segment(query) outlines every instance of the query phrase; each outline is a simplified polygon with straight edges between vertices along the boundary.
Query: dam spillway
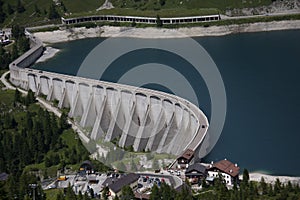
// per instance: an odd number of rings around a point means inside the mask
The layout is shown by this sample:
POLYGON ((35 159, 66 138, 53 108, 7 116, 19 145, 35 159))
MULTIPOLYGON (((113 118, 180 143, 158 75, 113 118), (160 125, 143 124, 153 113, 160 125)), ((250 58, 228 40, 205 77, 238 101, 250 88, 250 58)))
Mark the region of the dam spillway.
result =
POLYGON ((193 104, 184 99, 177 96, 153 90, 141 88, 120 84, 54 73, 27 68, 41 55, 43 47, 41 42, 36 38, 30 37, 33 45, 31 49, 12 63, 10 65, 10 81, 15 85, 24 89, 33 91, 38 95, 44 95, 48 101, 58 101, 58 108, 70 108, 69 117, 73 118, 81 127, 91 130, 87 136, 94 140, 102 139, 106 141, 117 140, 119 147, 124 147, 133 146, 135 151, 141 151, 145 150, 154 151, 158 153, 169 153, 174 155, 178 155, 188 148, 194 150, 201 144, 207 133, 208 125, 208 120, 202 111, 193 104))

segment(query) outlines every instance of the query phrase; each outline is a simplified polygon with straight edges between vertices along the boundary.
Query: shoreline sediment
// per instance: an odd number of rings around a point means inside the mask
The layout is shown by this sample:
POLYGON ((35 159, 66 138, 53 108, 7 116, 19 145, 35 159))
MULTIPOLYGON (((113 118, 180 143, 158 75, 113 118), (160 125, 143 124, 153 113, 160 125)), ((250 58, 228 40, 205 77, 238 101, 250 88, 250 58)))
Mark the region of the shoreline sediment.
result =
POLYGON ((287 20, 285 21, 261 22, 246 24, 238 24, 222 26, 199 27, 181 28, 176 29, 158 28, 151 27, 145 28, 123 27, 101 26, 103 27, 90 28, 88 29, 84 27, 79 28, 75 28, 45 32, 37 32, 33 34, 40 39, 45 43, 54 43, 65 42, 79 39, 99 37, 123 37, 146 38, 177 38, 192 37, 215 36, 220 36, 239 33, 260 32, 280 30, 287 30, 300 29, 300 20, 287 20))
MULTIPOLYGON (((291 183, 296 185, 297 183, 299 186, 300 182, 300 177, 287 176, 283 176, 271 175, 265 174, 258 172, 251 172, 250 174, 249 172, 249 177, 250 181, 255 181, 260 182, 262 177, 263 177, 266 183, 269 183, 274 184, 276 181, 276 179, 279 179, 281 183, 287 184, 290 180, 291 183)), ((242 178, 242 175, 240 175, 240 178, 242 178)))
POLYGON ((42 55, 35 63, 37 63, 44 62, 53 57, 61 50, 57 49, 53 48, 54 47, 47 46, 42 55))

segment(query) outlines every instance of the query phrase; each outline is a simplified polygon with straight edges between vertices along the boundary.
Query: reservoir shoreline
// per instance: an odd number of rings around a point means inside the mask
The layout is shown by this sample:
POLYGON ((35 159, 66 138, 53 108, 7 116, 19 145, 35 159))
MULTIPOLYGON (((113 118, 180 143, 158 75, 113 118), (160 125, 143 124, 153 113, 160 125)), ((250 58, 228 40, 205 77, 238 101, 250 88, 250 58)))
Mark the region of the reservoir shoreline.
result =
POLYGON ((86 28, 84 27, 44 32, 37 32, 33 34, 45 43, 56 43, 69 41, 87 38, 102 37, 121 37, 144 38, 177 38, 192 37, 215 36, 221 36, 240 33, 261 32, 269 31, 286 30, 300 29, 300 20, 287 20, 285 21, 262 22, 247 24, 239 24, 220 26, 200 27, 180 28, 176 29, 158 28, 149 27, 147 28, 123 27, 104 26, 100 27, 92 28, 86 28))

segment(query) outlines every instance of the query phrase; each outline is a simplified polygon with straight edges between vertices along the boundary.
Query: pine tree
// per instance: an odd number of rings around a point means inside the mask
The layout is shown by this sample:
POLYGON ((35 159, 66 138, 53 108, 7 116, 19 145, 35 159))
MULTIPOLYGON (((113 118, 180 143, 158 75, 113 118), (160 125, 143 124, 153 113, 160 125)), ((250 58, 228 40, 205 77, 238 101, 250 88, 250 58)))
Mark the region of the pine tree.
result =
POLYGON ((34 5, 34 9, 36 14, 40 14, 41 12, 37 5, 35 3, 34 5))
POLYGON ((162 20, 161 20, 159 15, 157 15, 156 20, 156 26, 158 27, 162 27, 163 25, 162 20))
POLYGON ((24 36, 24 29, 22 28, 18 25, 13 25, 12 28, 12 36, 17 39, 22 36, 24 36))
POLYGON ((23 54, 30 49, 30 44, 29 39, 24 36, 22 36, 18 38, 17 42, 18 46, 18 50, 20 54, 23 54))
POLYGON ((19 90, 17 89, 15 90, 14 101, 16 102, 20 102, 21 100, 21 94, 19 90))
POLYGON ((174 199, 174 197, 175 191, 170 186, 163 182, 160 187, 160 191, 162 199, 174 199))
POLYGON ((162 6, 164 6, 166 2, 166 0, 159 0, 159 4, 162 6))
POLYGON ((58 19, 60 16, 56 9, 54 4, 51 4, 49 8, 48 17, 50 19, 58 19))
POLYGON ((12 47, 11 60, 16 60, 14 59, 18 58, 18 49, 16 43, 14 43, 12 47))
POLYGON ((14 13, 14 11, 10 4, 11 3, 7 3, 7 14, 10 15, 14 13))
POLYGON ((56 200, 64 200, 65 199, 64 196, 63 192, 59 192, 56 197, 56 200))
POLYGON ((59 120, 59 125, 62 133, 63 129, 64 130, 68 129, 70 126, 67 122, 67 115, 63 112, 59 120))
POLYGON ((121 195, 120 198, 124 200, 128 200, 135 199, 135 196, 132 189, 129 185, 125 185, 126 186, 122 187, 121 191, 121 195))
POLYGON ((67 9, 64 4, 62 0, 61 3, 61 5, 63 12, 67 12, 67 9))
POLYGON ((281 192, 282 186, 280 180, 277 178, 274 185, 274 192, 275 194, 279 194, 281 192))
POLYGON ((93 188, 90 188, 90 194, 91 198, 95 198, 93 197, 95 196, 93 188))
POLYGON ((247 169, 244 169, 243 174, 243 178, 242 182, 244 182, 247 186, 249 182, 249 173, 247 169))
POLYGON ((68 200, 76 200, 76 195, 72 189, 71 185, 69 183, 69 185, 66 192, 65 199, 68 200))
POLYGON ((18 13, 22 13, 26 10, 25 9, 21 1, 22 0, 18 0, 17 5, 17 11, 18 13))
POLYGON ((159 190, 159 189, 156 184, 154 184, 151 190, 150 199, 151 200, 156 200, 160 198, 161 194, 159 190))
POLYGON ((4 22, 6 17, 6 16, 3 10, 3 2, 4 1, 0 0, 0 24, 4 22))
POLYGON ((104 200, 108 200, 108 199, 109 195, 108 197, 109 192, 109 188, 108 187, 104 187, 103 191, 102 192, 102 196, 104 200))
POLYGON ((263 195, 267 194, 268 191, 267 190, 268 188, 267 183, 266 183, 264 178, 262 177, 261 176, 260 187, 263 195))

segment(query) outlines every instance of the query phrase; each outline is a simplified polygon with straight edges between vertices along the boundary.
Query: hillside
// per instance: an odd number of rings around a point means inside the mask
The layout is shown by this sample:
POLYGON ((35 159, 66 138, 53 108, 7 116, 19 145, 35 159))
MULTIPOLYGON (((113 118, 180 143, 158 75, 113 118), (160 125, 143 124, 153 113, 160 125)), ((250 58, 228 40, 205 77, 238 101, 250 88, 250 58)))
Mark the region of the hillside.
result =
POLYGON ((217 0, 110 0, 114 8, 109 10, 103 10, 95 11, 102 6, 105 0, 90 0, 86 1, 80 0, 0 0, 0 22, 1 26, 10 26, 13 24, 20 24, 28 26, 32 26, 53 23, 59 23, 60 16, 72 16, 98 14, 138 15, 155 16, 158 14, 161 16, 179 16, 196 15, 218 13, 218 12, 225 13, 226 10, 230 10, 234 8, 238 8, 253 7, 270 4, 273 0, 225 0, 221 1, 217 0))

